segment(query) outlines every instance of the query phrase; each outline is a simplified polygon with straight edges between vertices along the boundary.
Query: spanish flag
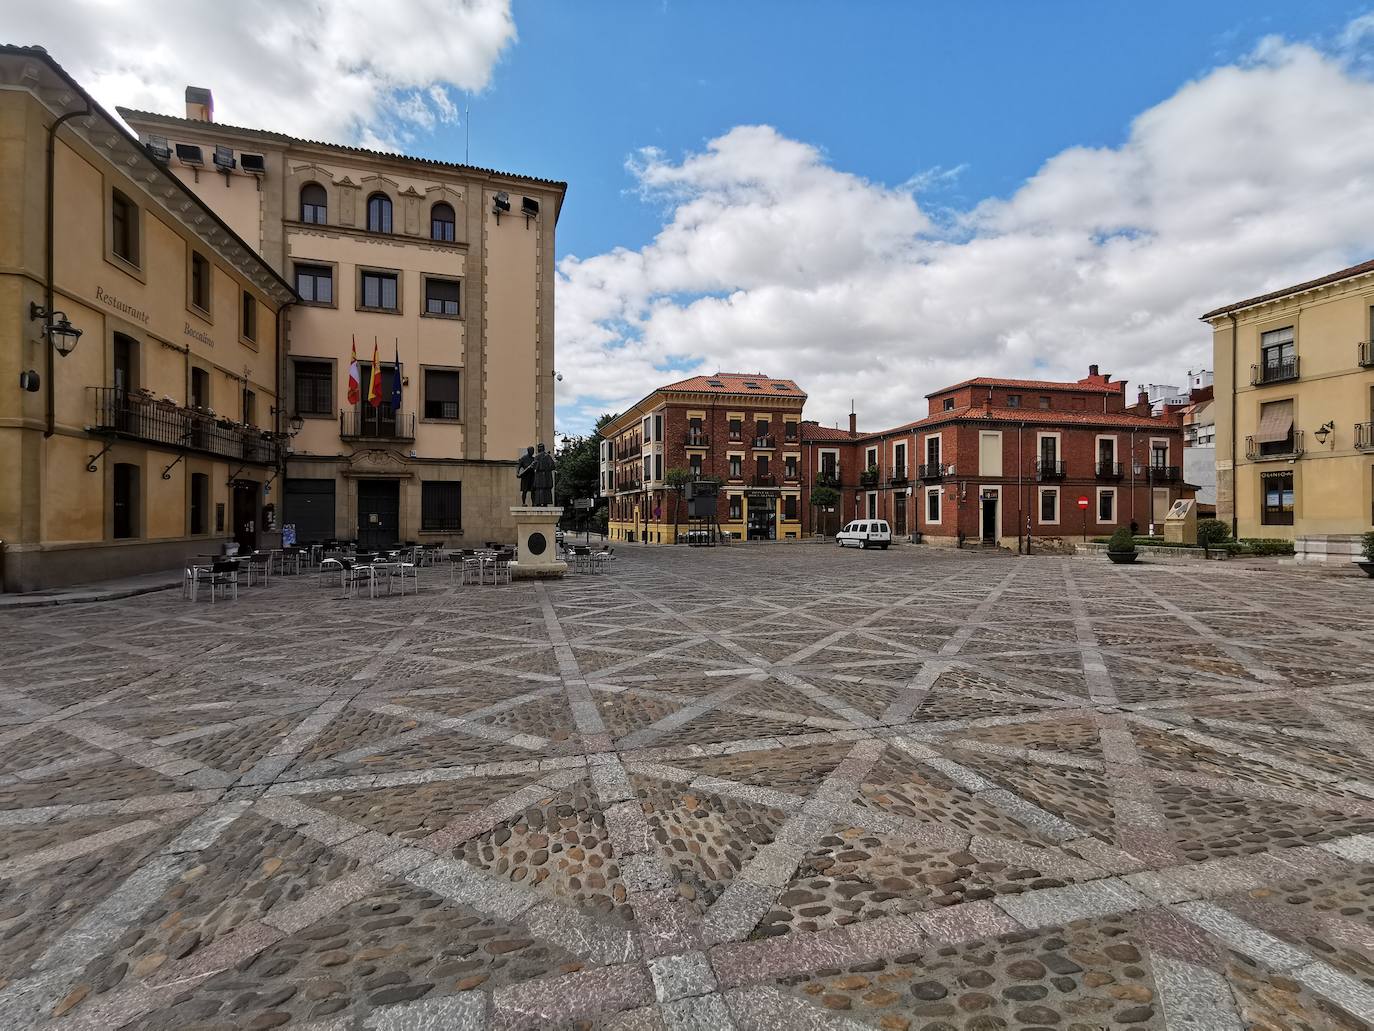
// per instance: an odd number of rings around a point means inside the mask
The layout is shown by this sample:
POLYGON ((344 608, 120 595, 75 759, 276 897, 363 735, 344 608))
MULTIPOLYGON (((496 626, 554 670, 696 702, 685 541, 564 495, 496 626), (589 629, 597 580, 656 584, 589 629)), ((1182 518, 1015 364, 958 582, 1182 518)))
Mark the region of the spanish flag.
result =
POLYGON ((360 397, 360 372, 356 352, 356 337, 353 336, 351 361, 348 370, 347 400, 349 405, 358 405, 360 397))
POLYGON ((368 401, 375 408, 380 407, 382 402, 381 372, 379 358, 379 351, 376 339, 374 336, 374 354, 371 367, 368 394, 368 401))

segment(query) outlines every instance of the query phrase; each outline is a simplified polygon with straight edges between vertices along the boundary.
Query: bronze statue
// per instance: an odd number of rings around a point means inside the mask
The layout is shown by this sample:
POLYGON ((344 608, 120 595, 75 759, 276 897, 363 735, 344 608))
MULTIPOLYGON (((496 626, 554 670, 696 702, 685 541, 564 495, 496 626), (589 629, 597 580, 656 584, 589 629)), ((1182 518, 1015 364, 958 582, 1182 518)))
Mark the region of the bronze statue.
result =
POLYGON ((516 473, 520 483, 521 505, 528 505, 530 496, 534 489, 535 467, 535 450, 532 446, 527 448, 525 453, 521 455, 517 462, 516 473))
POLYGON ((546 507, 554 505, 554 479, 555 461, 553 455, 547 451, 541 442, 533 459, 533 505, 546 507))

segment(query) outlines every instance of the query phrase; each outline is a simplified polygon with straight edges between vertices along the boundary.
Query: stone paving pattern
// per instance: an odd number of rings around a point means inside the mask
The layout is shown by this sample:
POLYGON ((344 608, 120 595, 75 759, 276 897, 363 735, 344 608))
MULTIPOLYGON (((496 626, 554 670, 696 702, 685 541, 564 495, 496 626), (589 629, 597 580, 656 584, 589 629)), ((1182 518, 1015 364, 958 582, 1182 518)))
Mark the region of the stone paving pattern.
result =
POLYGON ((1362 582, 1299 573, 999 556, 913 548, 857 553, 810 545, 700 550, 621 550, 609 575, 497 588, 455 588, 437 571, 416 596, 345 600, 310 577, 282 578, 211 609, 164 593, 67 608, 0 611, 0 1027, 350 1030, 439 1028, 810 1029, 901 1031, 1374 1028, 1374 593, 1362 582))

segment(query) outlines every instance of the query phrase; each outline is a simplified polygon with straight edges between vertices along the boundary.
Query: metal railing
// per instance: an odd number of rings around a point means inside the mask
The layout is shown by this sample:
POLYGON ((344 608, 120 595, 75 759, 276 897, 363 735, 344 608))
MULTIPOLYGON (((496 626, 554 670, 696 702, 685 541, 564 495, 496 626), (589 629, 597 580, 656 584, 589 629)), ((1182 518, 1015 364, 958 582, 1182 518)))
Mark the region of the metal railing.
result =
POLYGON ((753 438, 752 447, 758 449, 775 447, 775 438, 772 436, 760 436, 753 438))
POLYGON ((1123 475, 1123 464, 1118 462, 1102 461, 1098 461, 1095 468, 1096 476, 1103 479, 1120 479, 1123 475))
POLYGON ((924 481, 931 480, 940 480, 944 475, 944 468, 943 463, 923 463, 918 466, 918 478, 924 481))
POLYGON ((1374 367, 1374 341, 1359 341, 1357 349, 1357 359, 1360 367, 1374 367))
POLYGON ((800 472, 799 468, 794 467, 790 469, 785 468, 783 474, 784 481, 791 482, 795 482, 800 480, 800 472))
POLYGON ((907 471, 905 465, 893 467, 890 477, 891 484, 896 485, 905 485, 908 481, 907 471))
POLYGON ((1359 450, 1365 450, 1374 449, 1374 421, 1355 424, 1355 447, 1359 450))
POLYGON ((96 387, 94 429, 96 433, 107 434, 241 461, 270 465, 278 463, 280 452, 278 438, 272 432, 237 424, 201 409, 185 407, 113 387, 96 387))
POLYGON ((709 435, 700 432, 696 433, 688 432, 684 437, 684 445, 690 447, 707 447, 710 443, 710 439, 709 435))
POLYGON ((840 473, 840 468, 838 464, 832 468, 822 467, 815 477, 815 485, 833 488, 839 488, 841 484, 840 473))
POLYGON ((340 437, 345 440, 360 439, 412 440, 415 435, 415 414, 396 411, 389 405, 383 404, 373 408, 371 404, 352 411, 341 411, 340 416, 340 437))
POLYGON ((1299 378, 1299 357, 1294 357, 1275 362, 1265 362, 1252 365, 1251 376, 1251 385, 1256 386, 1293 380, 1299 378))
POLYGON ((755 474, 751 479, 751 485, 755 487, 774 487, 778 486, 778 479, 776 475, 772 474, 755 474))
POLYGON ((1065 479, 1066 474, 1066 465, 1065 461, 1042 459, 1036 460, 1036 477, 1040 481, 1065 479))
POLYGON ((875 469, 871 469, 860 472, 859 481, 861 487, 868 488, 873 488, 877 486, 879 481, 879 472, 875 469))
POLYGON ((1175 482, 1182 479, 1182 470, 1180 466, 1162 465, 1152 463, 1146 466, 1146 478, 1154 482, 1175 482))
POLYGON ((1299 458, 1305 453, 1304 442, 1304 430, 1294 430, 1289 438, 1283 441, 1258 443, 1253 436, 1246 436, 1245 452, 1248 461, 1293 460, 1299 458))

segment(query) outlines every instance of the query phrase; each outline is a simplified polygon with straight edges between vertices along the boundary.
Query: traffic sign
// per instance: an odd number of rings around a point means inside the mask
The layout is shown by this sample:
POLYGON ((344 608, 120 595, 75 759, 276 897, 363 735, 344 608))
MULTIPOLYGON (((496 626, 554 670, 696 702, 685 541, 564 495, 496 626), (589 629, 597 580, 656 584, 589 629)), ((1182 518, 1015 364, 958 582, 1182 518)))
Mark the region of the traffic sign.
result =
POLYGON ((1086 495, 1078 497, 1077 504, 1080 509, 1087 509, 1089 505, 1089 499, 1086 495))

